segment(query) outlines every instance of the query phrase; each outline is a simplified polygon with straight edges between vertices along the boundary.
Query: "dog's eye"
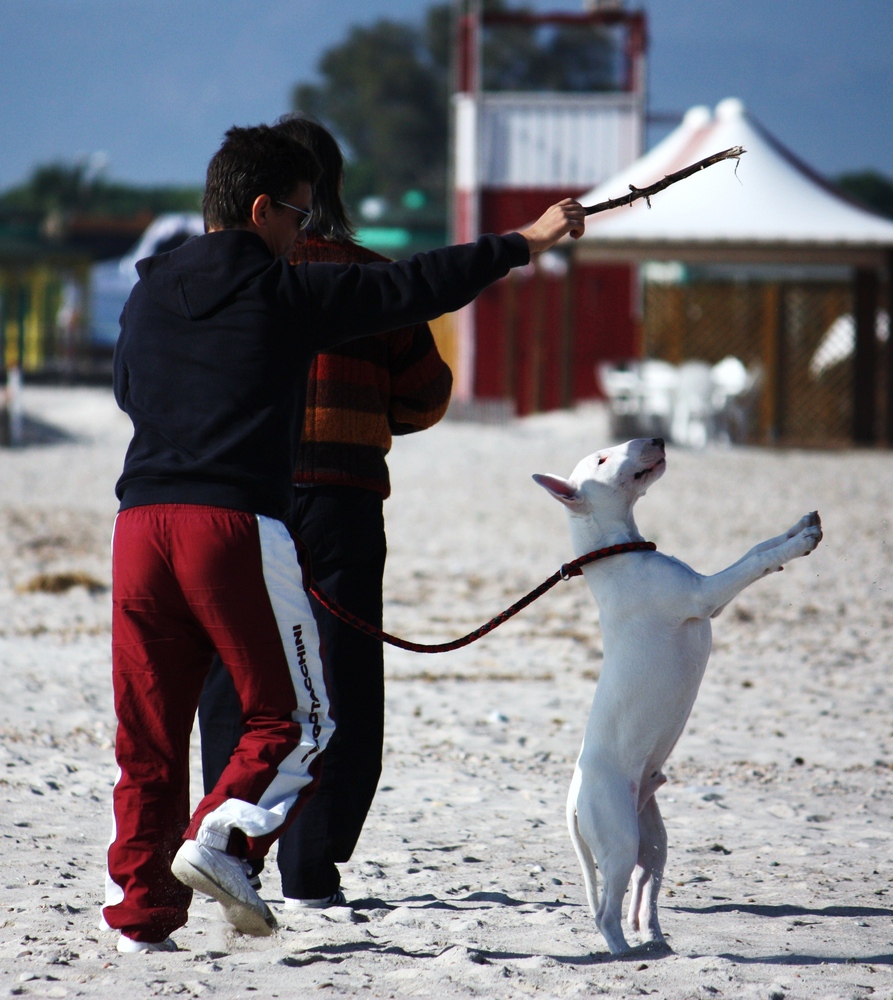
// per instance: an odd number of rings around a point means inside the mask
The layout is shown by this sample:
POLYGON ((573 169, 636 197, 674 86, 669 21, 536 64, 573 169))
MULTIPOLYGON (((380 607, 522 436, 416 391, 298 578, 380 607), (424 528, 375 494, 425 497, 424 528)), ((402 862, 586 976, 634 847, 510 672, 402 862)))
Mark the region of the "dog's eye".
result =
POLYGON ((603 464, 607 461, 607 456, 600 456, 597 463, 599 466, 603 464))

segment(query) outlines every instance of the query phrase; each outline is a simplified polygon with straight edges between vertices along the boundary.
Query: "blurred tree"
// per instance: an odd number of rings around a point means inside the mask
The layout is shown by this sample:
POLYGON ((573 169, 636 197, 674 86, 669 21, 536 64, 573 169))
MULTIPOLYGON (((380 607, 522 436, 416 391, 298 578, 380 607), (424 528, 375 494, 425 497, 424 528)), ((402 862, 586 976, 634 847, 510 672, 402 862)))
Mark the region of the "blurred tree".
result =
MULTIPOLYGON (((369 195, 382 196, 396 204, 408 189, 424 192, 429 208, 445 212, 454 3, 441 3, 428 8, 420 27, 388 20, 351 28, 346 40, 325 51, 318 64, 320 83, 299 83, 293 90, 293 109, 314 114, 337 134, 345 145, 350 165, 345 178, 345 198, 353 208, 369 195)), ((513 26, 488 27, 483 36, 483 83, 486 90, 534 90, 589 91, 617 88, 619 68, 616 46, 610 34, 592 28, 513 26)), ((504 0, 484 0, 485 10, 502 11, 510 9, 504 0)))
POLYGON ((71 215, 78 214, 125 217, 148 212, 154 215, 168 211, 201 211, 201 188, 173 187, 143 187, 107 181, 93 158, 83 158, 72 163, 60 161, 36 166, 26 182, 0 193, 0 212, 7 214, 16 213, 40 218, 53 214, 71 215))
POLYGON ((619 51, 608 31, 596 26, 510 25, 496 24, 485 28, 482 45, 482 81, 484 89, 490 91, 533 91, 588 92, 618 89, 620 68, 619 51))
POLYGON ((893 219, 893 180, 876 171, 867 170, 862 172, 845 174, 836 178, 835 182, 844 192, 880 214, 893 219))
POLYGON ((324 52, 317 67, 323 80, 319 85, 299 84, 294 89, 293 104, 296 109, 312 113, 328 125, 345 141, 352 165, 346 176, 345 197, 353 204, 371 194, 397 200, 407 188, 419 189, 442 203, 445 189, 448 128, 449 33, 450 7, 446 4, 430 9, 421 28, 386 20, 351 29, 346 40, 324 52))

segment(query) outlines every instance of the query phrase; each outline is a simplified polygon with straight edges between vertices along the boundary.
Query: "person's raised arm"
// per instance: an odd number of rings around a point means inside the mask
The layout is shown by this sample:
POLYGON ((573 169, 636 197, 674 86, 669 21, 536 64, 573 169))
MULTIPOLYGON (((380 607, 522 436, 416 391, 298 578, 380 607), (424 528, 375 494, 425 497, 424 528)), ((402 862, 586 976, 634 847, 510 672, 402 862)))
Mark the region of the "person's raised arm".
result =
POLYGON ((548 208, 538 220, 519 232, 527 241, 531 254, 547 250, 567 234, 577 240, 585 231, 585 211, 583 206, 573 199, 567 198, 548 208))
POLYGON ((288 282, 303 288, 302 302, 296 303, 305 337, 316 351, 356 337, 412 325, 463 307, 487 286, 508 273, 511 268, 528 264, 531 254, 547 250, 566 234, 578 239, 584 232, 584 208, 570 197, 552 206, 535 222, 523 230, 503 236, 483 235, 475 243, 442 248, 390 263, 349 264, 303 263, 288 271, 288 282))

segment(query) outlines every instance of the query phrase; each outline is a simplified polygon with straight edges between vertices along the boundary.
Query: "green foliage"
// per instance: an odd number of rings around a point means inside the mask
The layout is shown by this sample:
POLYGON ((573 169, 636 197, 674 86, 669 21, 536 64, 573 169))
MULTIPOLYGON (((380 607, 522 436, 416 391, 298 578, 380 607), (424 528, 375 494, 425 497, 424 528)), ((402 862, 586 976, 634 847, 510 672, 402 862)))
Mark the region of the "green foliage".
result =
POLYGON ((615 48, 609 35, 602 28, 553 26, 496 25, 485 30, 482 47, 482 65, 483 89, 489 91, 534 91, 587 92, 617 89, 617 72, 615 48))
MULTIPOLYGON (((398 199, 404 190, 413 187, 443 197, 446 169, 448 86, 448 66, 440 61, 446 51, 436 27, 433 31, 434 45, 427 30, 382 19, 370 27, 352 27, 346 41, 324 52, 318 67, 323 80, 320 85, 300 84, 294 89, 294 108, 311 113, 330 125, 345 142, 352 162, 344 195, 352 201, 373 193, 398 199)), ((429 14, 425 29, 440 15, 429 14)))
POLYGON ((201 211, 201 188, 161 187, 142 187, 109 181, 100 176, 92 176, 87 162, 66 163, 61 161, 36 166, 27 181, 0 194, 0 210, 4 215, 17 214, 40 218, 54 213, 128 217, 147 212, 154 215, 170 211, 201 211))
POLYGON ((867 170, 862 172, 845 174, 836 178, 836 185, 849 195, 880 214, 893 220, 893 180, 876 171, 867 170))

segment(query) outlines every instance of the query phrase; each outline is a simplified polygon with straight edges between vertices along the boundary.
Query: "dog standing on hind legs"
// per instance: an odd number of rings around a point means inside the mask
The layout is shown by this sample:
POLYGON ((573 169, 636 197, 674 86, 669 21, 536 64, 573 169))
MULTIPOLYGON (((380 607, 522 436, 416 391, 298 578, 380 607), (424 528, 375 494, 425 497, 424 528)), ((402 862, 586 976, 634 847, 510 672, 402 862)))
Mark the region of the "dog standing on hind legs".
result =
MULTIPOLYGON (((582 867, 588 901, 598 928, 614 955, 630 950, 622 928, 622 900, 632 879, 628 923, 644 944, 664 945, 658 918, 657 901, 667 855, 667 836, 654 792, 666 781, 661 769, 684 729, 708 661, 712 643, 710 623, 738 593, 758 579, 782 569, 784 563, 813 551, 823 537, 818 512, 811 512, 783 534, 755 546, 732 566, 712 576, 702 576, 680 561, 654 551, 635 551, 584 565, 583 574, 598 604, 605 657, 568 796, 567 816, 570 835, 582 867), (601 872, 604 887, 599 901, 595 867, 601 872)), ((667 468, 663 439, 637 439, 583 458, 568 480, 554 475, 534 475, 535 481, 566 507, 575 555, 642 539, 633 519, 633 505, 667 468)))

